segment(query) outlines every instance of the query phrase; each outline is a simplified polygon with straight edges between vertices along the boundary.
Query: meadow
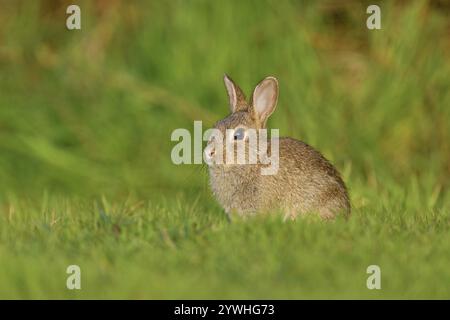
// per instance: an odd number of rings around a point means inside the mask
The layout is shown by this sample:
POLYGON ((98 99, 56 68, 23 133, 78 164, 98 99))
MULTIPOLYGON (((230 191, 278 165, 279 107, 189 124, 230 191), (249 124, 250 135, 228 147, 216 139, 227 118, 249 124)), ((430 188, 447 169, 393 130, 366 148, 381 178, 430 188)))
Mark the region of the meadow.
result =
POLYGON ((0 237, 0 299, 42 299, 123 298, 128 299, 225 298, 298 299, 331 298, 384 299, 450 298, 450 36, 450 6, 444 1, 377 1, 382 11, 382 30, 367 30, 366 25, 368 1, 75 1, 81 7, 82 29, 69 31, 65 26, 67 1, 0 1, 0 237), (178 127, 192 130, 194 120, 201 120, 205 129, 228 114, 227 95, 221 78, 226 72, 249 94, 258 81, 270 74, 277 77, 281 86, 277 109, 269 121, 269 128, 280 128, 280 135, 301 139, 322 152, 340 170, 349 189, 352 205, 352 217, 329 222, 307 218, 285 223, 277 216, 229 222, 209 190, 205 165, 174 165, 171 160, 171 132, 178 127), (378 265, 381 270, 381 290, 369 290, 366 285, 368 265, 378 265), (67 266, 78 265, 81 269, 81 290, 67 290, 67 266))

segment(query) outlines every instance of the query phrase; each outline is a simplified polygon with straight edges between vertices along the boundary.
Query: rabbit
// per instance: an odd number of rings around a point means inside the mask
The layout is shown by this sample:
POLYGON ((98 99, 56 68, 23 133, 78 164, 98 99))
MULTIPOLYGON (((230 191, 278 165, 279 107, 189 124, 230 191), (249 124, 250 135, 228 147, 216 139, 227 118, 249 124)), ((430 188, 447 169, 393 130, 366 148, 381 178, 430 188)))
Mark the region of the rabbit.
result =
MULTIPOLYGON (((253 164, 229 164, 211 160, 221 151, 216 149, 226 144, 213 139, 209 140, 204 150, 204 159, 209 160, 208 165, 210 187, 214 195, 230 219, 236 215, 245 217, 265 212, 280 212, 284 215, 284 219, 295 219, 299 216, 314 214, 324 219, 333 219, 339 214, 350 216, 351 209, 347 189, 339 173, 329 161, 316 150, 304 142, 289 137, 267 138, 267 150, 271 150, 275 139, 278 139, 279 157, 279 167, 277 173, 265 175, 261 174, 261 168, 268 166, 260 161, 253 164)), ((231 114, 215 124, 214 128, 223 133, 223 139, 227 139, 226 130, 234 130, 234 135, 231 143, 237 144, 242 143, 249 145, 244 131, 251 129, 265 129, 267 120, 276 108, 279 90, 278 81, 275 77, 269 76, 262 80, 255 88, 251 99, 248 103, 244 94, 231 78, 225 74, 224 81, 228 95, 231 114)))

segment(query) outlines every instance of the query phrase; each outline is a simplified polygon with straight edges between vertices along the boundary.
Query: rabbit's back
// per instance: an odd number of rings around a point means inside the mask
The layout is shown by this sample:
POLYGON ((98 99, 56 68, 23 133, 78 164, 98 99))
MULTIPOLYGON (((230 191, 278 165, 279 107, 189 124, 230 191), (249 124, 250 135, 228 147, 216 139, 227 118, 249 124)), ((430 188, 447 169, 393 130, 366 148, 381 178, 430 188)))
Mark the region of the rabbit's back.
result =
POLYGON ((289 214, 295 217, 296 215, 309 212, 317 212, 326 218, 331 217, 340 212, 347 214, 350 212, 350 207, 347 190, 338 172, 330 162, 326 159, 316 150, 304 142, 287 137, 283 138, 279 138, 279 168, 276 175, 261 176, 260 190, 264 195, 263 199, 268 199, 267 207, 280 206, 289 214))

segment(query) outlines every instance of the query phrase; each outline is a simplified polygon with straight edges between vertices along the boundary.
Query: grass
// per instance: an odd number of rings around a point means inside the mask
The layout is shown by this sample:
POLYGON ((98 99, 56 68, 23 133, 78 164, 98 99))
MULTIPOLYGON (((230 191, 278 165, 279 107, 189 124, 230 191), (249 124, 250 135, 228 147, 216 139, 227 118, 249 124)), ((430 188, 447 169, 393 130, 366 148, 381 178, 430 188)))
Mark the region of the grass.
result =
POLYGON ((65 30, 65 2, 43 1, 25 2, 0 2, 0 262, 0 298, 290 298, 450 298, 450 189, 450 73, 448 29, 449 7, 443 2, 421 1, 405 2, 381 1, 382 30, 370 31, 365 27, 367 3, 326 1, 313 3, 282 1, 173 2, 152 1, 145 4, 115 1, 79 2, 82 12, 82 31, 65 30), (339 168, 350 190, 353 208, 352 218, 328 223, 308 218, 285 224, 276 216, 229 223, 208 189, 206 168, 195 165, 175 166, 170 159, 170 133, 177 127, 192 129, 194 120, 202 120, 205 128, 227 114, 226 98, 221 76, 228 72, 248 94, 259 80, 269 74, 279 77, 281 98, 269 126, 316 147, 339 168), (73 263, 81 266, 82 290, 66 289, 66 268, 73 263), (366 289, 367 267, 373 264, 381 266, 381 290, 366 289))
POLYGON ((259 219, 229 224, 218 212, 218 208, 200 203, 189 204, 189 199, 180 198, 172 202, 110 203, 106 200, 92 203, 58 197, 57 199, 46 199, 39 205, 17 203, 12 205, 9 221, 2 221, 2 244, 0 251, 2 258, 2 298, 276 298, 448 298, 450 290, 446 282, 450 275, 448 268, 448 254, 450 241, 448 212, 397 208, 393 210, 382 208, 367 210, 357 210, 349 221, 341 220, 331 223, 309 220, 301 220, 294 223, 284 223, 279 219, 259 219), (67 265, 79 264, 82 274, 82 290, 73 292, 65 288, 67 265), (373 264, 379 265, 382 272, 382 289, 371 291, 366 288, 366 268, 373 264))

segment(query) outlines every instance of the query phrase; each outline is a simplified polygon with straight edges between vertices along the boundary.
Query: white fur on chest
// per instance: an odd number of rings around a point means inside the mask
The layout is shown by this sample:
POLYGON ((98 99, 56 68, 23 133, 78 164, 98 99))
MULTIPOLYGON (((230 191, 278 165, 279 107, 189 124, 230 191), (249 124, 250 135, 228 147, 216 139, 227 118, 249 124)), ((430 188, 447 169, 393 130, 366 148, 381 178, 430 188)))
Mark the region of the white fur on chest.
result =
POLYGON ((222 170, 210 170, 210 184, 213 192, 218 201, 227 213, 236 212, 241 214, 254 212, 258 209, 260 201, 258 190, 258 183, 257 178, 249 173, 243 174, 235 174, 234 172, 222 170))

